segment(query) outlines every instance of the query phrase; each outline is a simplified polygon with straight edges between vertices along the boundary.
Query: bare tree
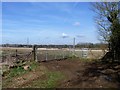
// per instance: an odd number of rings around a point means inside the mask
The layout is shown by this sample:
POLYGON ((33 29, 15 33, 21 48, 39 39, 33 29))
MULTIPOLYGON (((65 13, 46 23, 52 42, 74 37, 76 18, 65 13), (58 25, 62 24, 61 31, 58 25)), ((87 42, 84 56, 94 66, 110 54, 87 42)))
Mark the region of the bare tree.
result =
POLYGON ((100 37, 100 41, 101 40, 108 43, 109 47, 109 51, 112 52, 114 53, 112 54, 114 58, 117 57, 118 59, 120 52, 120 43, 119 45, 120 41, 120 26, 119 13, 120 9, 119 11, 118 4, 119 6, 118 2, 95 2, 97 3, 92 3, 92 9, 95 13, 96 12, 95 22, 97 23, 97 26, 100 37))

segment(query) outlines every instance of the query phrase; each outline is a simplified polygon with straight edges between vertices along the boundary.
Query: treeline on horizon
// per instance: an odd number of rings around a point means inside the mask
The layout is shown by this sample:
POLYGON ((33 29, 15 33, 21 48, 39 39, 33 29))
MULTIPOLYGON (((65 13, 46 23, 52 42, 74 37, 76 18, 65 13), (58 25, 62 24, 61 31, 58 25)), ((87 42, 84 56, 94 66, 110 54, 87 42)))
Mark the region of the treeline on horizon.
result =
MULTIPOLYGON (((78 43, 80 44, 76 44, 75 47, 76 48, 105 48, 103 49, 107 48, 108 44, 102 43, 95 43, 97 44, 89 43, 78 43)), ((60 45, 55 45, 51 44, 47 45, 42 45, 34 44, 38 47, 36 48, 73 48, 73 45, 66 45, 68 44, 60 45)), ((0 46, 5 47, 24 47, 31 48, 34 46, 30 44, 29 45, 25 44, 3 44, 1 45, 0 46)))

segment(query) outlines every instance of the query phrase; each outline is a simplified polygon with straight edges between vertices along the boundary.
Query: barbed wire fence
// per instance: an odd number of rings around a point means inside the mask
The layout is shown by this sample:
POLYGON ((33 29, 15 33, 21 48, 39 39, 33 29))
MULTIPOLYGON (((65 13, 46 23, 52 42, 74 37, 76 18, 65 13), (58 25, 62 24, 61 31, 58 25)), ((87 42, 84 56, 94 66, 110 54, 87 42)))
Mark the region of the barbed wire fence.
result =
POLYGON ((4 54, 2 54, 2 57, 0 61, 2 61, 0 62, 6 65, 13 65, 13 64, 23 60, 26 61, 28 61, 32 59, 32 52, 23 53, 19 53, 19 50, 18 52, 17 48, 15 52, 11 52, 4 54))
POLYGON ((61 50, 37 50, 37 56, 36 54, 37 58, 36 57, 37 61, 41 62, 44 61, 58 60, 65 59, 69 57, 70 56, 70 52, 68 50, 64 50, 60 49, 61 50))
POLYGON ((11 52, 11 51, 7 53, 2 54, 2 60, 0 60, 1 62, 5 62, 4 63, 9 65, 23 60, 25 61, 29 61, 33 60, 37 62, 42 62, 55 60, 59 60, 66 59, 73 56, 73 51, 74 53, 74 56, 76 56, 80 58, 93 58, 97 59, 101 57, 106 53, 105 51, 101 51, 97 50, 95 51, 91 49, 89 49, 89 48, 85 50, 83 49, 75 49, 75 51, 72 49, 74 48, 60 48, 62 49, 54 48, 46 48, 45 50, 45 47, 43 51, 42 49, 35 47, 37 46, 33 46, 33 49, 32 50, 28 52, 24 52, 20 53, 19 50, 16 49, 15 52, 11 52))
POLYGON ((76 49, 75 51, 75 55, 80 58, 83 59, 81 58, 92 59, 99 59, 103 57, 107 52, 107 50, 94 50, 90 48, 84 48, 80 49, 76 49))
POLYGON ((39 49, 35 47, 37 46, 33 46, 33 49, 29 52, 23 52, 21 53, 18 49, 14 50, 14 53, 12 50, 8 52, 9 51, 2 52, 1 57, 0 63, 6 64, 7 65, 11 65, 20 61, 30 61, 32 60, 38 62, 46 61, 57 60, 65 59, 71 56, 72 52, 70 49, 66 50, 67 49, 55 49, 57 50, 53 49, 50 49, 46 48, 46 50, 37 50, 39 49))

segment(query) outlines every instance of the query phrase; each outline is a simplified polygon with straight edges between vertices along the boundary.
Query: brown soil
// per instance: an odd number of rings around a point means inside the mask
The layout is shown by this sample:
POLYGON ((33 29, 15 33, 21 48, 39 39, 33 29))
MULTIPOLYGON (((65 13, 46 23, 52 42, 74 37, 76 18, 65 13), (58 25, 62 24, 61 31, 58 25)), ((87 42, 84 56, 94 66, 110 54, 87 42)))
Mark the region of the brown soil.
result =
MULTIPOLYGON (((98 68, 97 70, 98 65, 91 62, 89 62, 81 61, 76 58, 76 61, 75 59, 73 60, 67 60, 55 61, 44 63, 44 64, 49 70, 54 71, 59 71, 63 73, 67 77, 64 80, 59 83, 59 87, 72 88, 119 88, 120 86, 120 82, 116 80, 115 79, 111 80, 107 80, 107 78, 109 79, 109 76, 108 78, 107 75, 100 73, 103 71, 99 71, 99 74, 98 72, 98 68)), ((104 67, 100 65, 99 67, 102 68, 104 67)), ((107 68, 106 71, 108 71, 107 68)), ((116 74, 114 73, 113 73, 114 75, 116 74)))
POLYGON ((34 80, 38 80, 37 79, 42 77, 43 74, 44 76, 44 70, 45 70, 47 69, 43 66, 42 66, 38 67, 38 68, 27 73, 23 75, 14 77, 13 78, 5 79, 7 78, 3 77, 3 88, 7 88, 5 87, 10 88, 18 88, 19 87, 20 88, 25 86, 34 80), (12 80, 11 81, 11 79, 12 79, 12 80))
POLYGON ((26 87, 29 83, 30 85, 31 81, 40 80, 42 76, 43 78, 44 73, 40 73, 47 69, 49 71, 53 71, 51 72, 57 71, 62 72, 65 77, 63 81, 62 79, 59 83, 58 81, 58 88, 64 87, 65 88, 120 88, 120 84, 119 79, 120 79, 119 74, 119 65, 116 70, 114 68, 114 70, 105 66, 106 65, 101 65, 96 63, 88 62, 82 60, 82 61, 77 58, 75 59, 70 59, 62 60, 56 61, 58 60, 46 62, 41 62, 38 68, 34 71, 28 73, 20 77, 16 77, 12 79, 14 80, 9 84, 6 86, 13 87, 26 87), (111 73, 112 71, 112 75, 111 73), (25 81, 24 79, 25 77, 25 81), (31 76, 33 77, 30 77, 31 76), (109 77, 110 76, 112 77, 109 77))

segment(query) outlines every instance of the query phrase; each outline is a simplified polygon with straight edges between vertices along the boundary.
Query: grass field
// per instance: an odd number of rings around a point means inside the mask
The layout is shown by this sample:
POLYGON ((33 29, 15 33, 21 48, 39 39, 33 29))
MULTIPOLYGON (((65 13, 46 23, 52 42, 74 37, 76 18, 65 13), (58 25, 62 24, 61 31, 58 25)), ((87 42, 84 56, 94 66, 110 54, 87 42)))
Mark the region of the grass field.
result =
MULTIPOLYGON (((37 58, 40 62, 40 60, 44 60, 48 59, 46 60, 58 59, 67 57, 71 57, 73 54, 73 50, 71 49, 59 49, 55 48, 57 49, 51 48, 38 48, 37 53, 37 58)), ((104 55, 104 52, 101 50, 91 50, 85 51, 80 49, 76 49, 75 52, 75 56, 79 57, 80 58, 86 58, 95 59, 99 58, 104 55), (87 55, 84 55, 85 54, 87 55)), ((2 56, 9 56, 7 55, 11 54, 15 55, 17 49, 17 53, 19 54, 23 54, 23 55, 27 53, 32 52, 32 48, 15 48, 9 47, 5 48, 6 47, 2 48, 2 56)))

